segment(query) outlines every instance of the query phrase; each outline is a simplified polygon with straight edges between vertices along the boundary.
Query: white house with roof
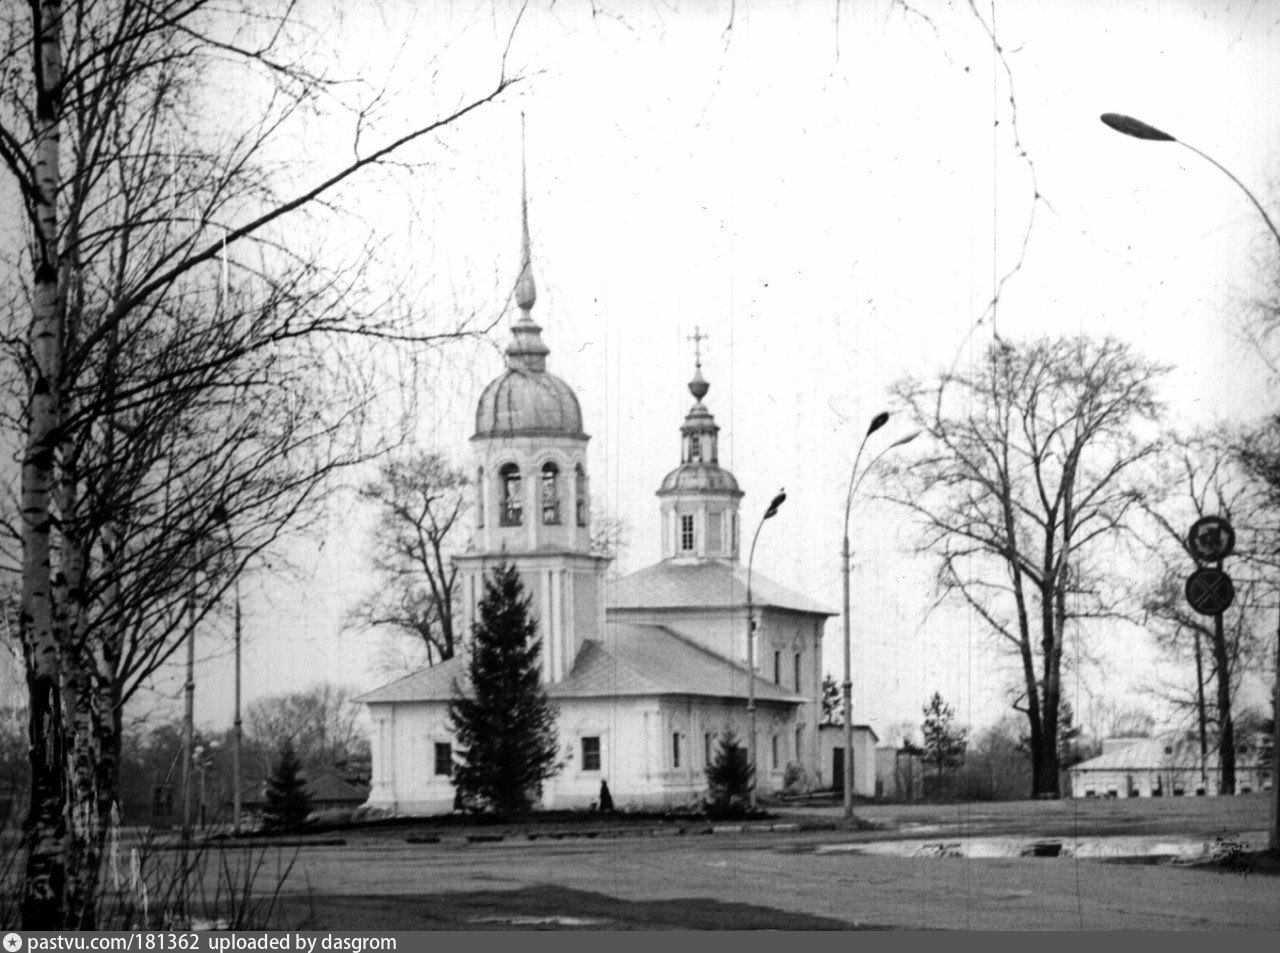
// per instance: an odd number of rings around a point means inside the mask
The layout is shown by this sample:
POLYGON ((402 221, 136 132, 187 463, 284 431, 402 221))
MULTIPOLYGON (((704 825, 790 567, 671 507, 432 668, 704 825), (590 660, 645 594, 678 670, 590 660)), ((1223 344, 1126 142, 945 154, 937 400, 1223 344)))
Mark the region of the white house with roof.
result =
MULTIPOLYGON (((740 562, 739 501, 743 495, 734 476, 718 464, 718 426, 703 401, 708 391, 699 357, 690 389, 695 401, 681 428, 681 463, 664 478, 658 491, 664 559, 614 582, 606 606, 605 575, 609 560, 591 552, 588 528, 590 508, 587 444, 579 401, 570 386, 547 371, 548 350, 530 313, 536 300, 525 208, 521 270, 514 297, 521 310, 506 352, 506 370, 479 395, 473 436, 476 525, 472 549, 458 558, 464 652, 453 659, 408 675, 364 696, 372 721, 372 783, 368 808, 401 813, 447 812, 455 802, 450 770, 456 752, 446 710, 455 685, 466 690, 465 644, 483 594, 485 572, 503 558, 515 564, 529 593, 542 644, 543 684, 556 705, 563 769, 543 786, 543 808, 586 806, 597 799, 606 780, 617 807, 695 803, 706 790, 705 772, 721 735, 730 729, 749 746, 749 700, 755 705, 758 792, 781 789, 788 767, 811 787, 823 783, 819 738, 823 628, 833 611, 754 572, 751 584, 758 630, 754 684, 747 663, 747 568, 740 562)), ((874 758, 865 767, 874 790, 874 758)))
MULTIPOLYGON (((1221 787, 1221 766, 1216 750, 1209 749, 1202 760, 1198 739, 1183 735, 1166 735, 1161 737, 1105 739, 1101 755, 1068 769, 1070 796, 1078 798, 1093 797, 1140 797, 1218 795, 1221 787)), ((1270 789, 1273 782, 1269 761, 1260 756, 1263 749, 1261 744, 1250 745, 1246 742, 1237 746, 1236 791, 1240 793, 1270 789)))

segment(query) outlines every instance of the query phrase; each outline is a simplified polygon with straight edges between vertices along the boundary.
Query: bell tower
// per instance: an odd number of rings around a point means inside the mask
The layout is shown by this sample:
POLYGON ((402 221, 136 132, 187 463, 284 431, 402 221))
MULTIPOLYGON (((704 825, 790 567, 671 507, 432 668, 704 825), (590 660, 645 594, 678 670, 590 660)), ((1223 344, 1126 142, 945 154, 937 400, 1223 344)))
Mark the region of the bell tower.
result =
POLYGON ((571 386, 546 370, 549 350, 531 313, 538 297, 533 276, 526 179, 522 155, 521 262, 513 296, 520 310, 505 354, 506 370, 483 390, 477 403, 475 432, 471 438, 476 499, 473 550, 457 558, 462 599, 463 640, 468 639, 483 592, 485 572, 503 558, 515 564, 528 591, 543 645, 544 681, 558 681, 568 673, 584 638, 598 638, 604 623, 603 578, 609 558, 591 553, 589 481, 587 466, 588 435, 584 432, 580 404, 571 386))

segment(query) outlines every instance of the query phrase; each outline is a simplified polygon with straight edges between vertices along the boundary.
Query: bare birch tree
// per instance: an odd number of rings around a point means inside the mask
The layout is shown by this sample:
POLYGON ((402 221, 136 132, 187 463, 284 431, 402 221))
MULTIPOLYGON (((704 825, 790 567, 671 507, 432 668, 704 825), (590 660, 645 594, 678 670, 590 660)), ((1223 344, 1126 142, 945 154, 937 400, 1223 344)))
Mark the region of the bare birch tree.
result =
POLYGON ((1154 387, 1164 370, 1138 357, 1123 342, 1076 337, 1017 343, 999 339, 967 369, 943 373, 936 382, 902 381, 894 390, 916 424, 932 439, 918 444, 933 447, 923 458, 894 468, 890 497, 919 516, 922 528, 920 549, 938 558, 938 586, 973 611, 1019 660, 1022 678, 1015 708, 1027 717, 1033 774, 1032 796, 1056 797, 1059 793, 1058 735, 1061 721, 1063 656, 1070 625, 1115 612, 1118 596, 1105 580, 1100 552, 1108 540, 1127 531, 1135 502, 1143 493, 1138 463, 1155 453, 1156 444, 1139 431, 1160 415, 1154 387))
POLYGON ((203 0, 34 0, 24 12, 9 6, 0 17, 5 82, 0 89, 0 161, 16 188, 26 218, 28 245, 7 258, 5 339, 14 372, 6 421, 16 436, 21 465, 17 520, 22 588, 19 625, 28 681, 32 776, 22 917, 27 929, 94 928, 100 855, 112 792, 112 751, 119 751, 119 708, 140 679, 168 655, 251 557, 309 514, 331 471, 369 456, 358 436, 369 393, 346 342, 356 339, 428 343, 433 335, 386 320, 357 267, 320 268, 283 221, 330 210, 328 200, 351 176, 380 164, 500 96, 510 82, 496 63, 492 85, 439 118, 372 144, 368 110, 349 112, 353 150, 314 183, 284 191, 269 157, 295 121, 331 97, 338 84, 306 62, 307 37, 293 7, 229 10, 203 0), (202 122, 211 77, 219 77, 254 104, 202 122), (322 400, 315 384, 335 366, 341 394, 322 400), (244 294, 227 296, 229 271, 244 294))

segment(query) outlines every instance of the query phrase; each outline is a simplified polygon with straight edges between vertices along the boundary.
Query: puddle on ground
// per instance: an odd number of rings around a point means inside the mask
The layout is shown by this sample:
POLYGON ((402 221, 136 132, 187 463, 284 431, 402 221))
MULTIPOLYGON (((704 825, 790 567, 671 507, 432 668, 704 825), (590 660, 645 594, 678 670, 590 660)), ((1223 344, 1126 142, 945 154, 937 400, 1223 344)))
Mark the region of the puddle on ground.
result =
POLYGON ((501 924, 515 926, 553 926, 568 927, 591 926, 603 924, 607 921, 598 919, 569 916, 489 916, 491 917, 472 918, 468 922, 478 924, 484 923, 491 924, 501 924))
POLYGON ((1201 838, 1171 838, 1167 836, 1120 836, 1073 838, 1010 836, 988 836, 968 838, 912 839, 818 845, 812 851, 818 854, 849 854, 908 857, 959 857, 976 859, 1022 857, 1071 857, 1085 859, 1163 858, 1179 860, 1205 859, 1213 855, 1216 844, 1201 838))

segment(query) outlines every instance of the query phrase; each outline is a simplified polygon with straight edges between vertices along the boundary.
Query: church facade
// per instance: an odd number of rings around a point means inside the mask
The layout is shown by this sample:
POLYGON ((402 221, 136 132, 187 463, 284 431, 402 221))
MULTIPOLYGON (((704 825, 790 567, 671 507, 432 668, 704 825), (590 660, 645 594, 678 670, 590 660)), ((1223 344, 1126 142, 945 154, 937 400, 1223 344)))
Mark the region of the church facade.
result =
POLYGON ((514 294, 521 313, 513 325, 504 372, 484 389, 477 402, 472 471, 476 495, 473 544, 457 559, 463 648, 453 659, 405 676, 364 696, 372 722, 372 784, 368 809, 420 815, 450 811, 456 801, 450 773, 456 749, 446 710, 455 684, 466 687, 465 648, 483 591, 485 573, 504 558, 515 564, 527 589, 542 641, 543 684, 558 709, 559 772, 543 785, 543 808, 584 807, 597 800, 605 780, 618 808, 696 804, 706 791, 705 771, 725 730, 750 747, 750 727, 754 721, 757 793, 777 791, 787 778, 805 788, 824 786, 819 739, 823 629, 833 611, 754 572, 750 581, 756 628, 756 675, 748 671, 748 580, 740 549, 740 488, 732 473, 719 465, 719 428, 703 400, 709 389, 698 360, 689 389, 695 400, 680 429, 680 464, 663 479, 657 492, 663 544, 663 560, 611 583, 607 604, 605 580, 609 559, 592 552, 589 535, 590 485, 581 407, 571 387, 547 370, 548 349, 531 314, 535 303, 526 211, 521 273, 514 294))

